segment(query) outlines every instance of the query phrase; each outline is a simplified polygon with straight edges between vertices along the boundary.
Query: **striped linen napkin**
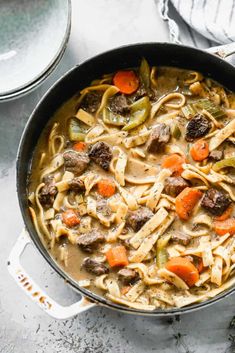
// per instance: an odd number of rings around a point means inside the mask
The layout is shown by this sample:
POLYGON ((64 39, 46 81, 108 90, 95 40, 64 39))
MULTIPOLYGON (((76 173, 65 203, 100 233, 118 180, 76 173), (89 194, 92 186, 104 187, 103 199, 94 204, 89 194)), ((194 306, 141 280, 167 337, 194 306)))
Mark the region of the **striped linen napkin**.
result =
POLYGON ((162 18, 168 22, 171 41, 181 44, 182 43, 196 47, 205 48, 221 44, 225 44, 235 42, 235 0, 159 0, 159 10, 162 18))

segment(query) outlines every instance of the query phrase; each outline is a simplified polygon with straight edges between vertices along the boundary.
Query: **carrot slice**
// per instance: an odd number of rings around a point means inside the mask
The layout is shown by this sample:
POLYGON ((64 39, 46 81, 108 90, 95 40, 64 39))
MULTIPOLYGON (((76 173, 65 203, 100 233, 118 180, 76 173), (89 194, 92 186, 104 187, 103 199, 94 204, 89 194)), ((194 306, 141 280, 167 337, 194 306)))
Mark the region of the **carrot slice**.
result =
POLYGON ((218 221, 223 221, 229 218, 231 215, 233 211, 233 205, 232 205, 228 206, 228 207, 221 216, 219 216, 215 217, 215 220, 218 221))
POLYGON ((161 166, 163 167, 161 168, 166 168, 171 169, 174 175, 176 176, 180 176, 183 171, 182 163, 183 165, 185 162, 185 157, 181 156, 177 154, 172 154, 167 156, 163 159, 161 166))
POLYGON ((62 219, 65 224, 69 227, 73 227, 79 224, 80 222, 80 220, 76 212, 72 209, 69 209, 62 213, 62 219))
POLYGON ((192 146, 190 150, 190 153, 192 157, 195 161, 201 161, 207 158, 209 154, 209 147, 208 143, 204 140, 197 140, 192 146))
POLYGON ((85 143, 81 141, 79 142, 78 142, 73 145, 73 149, 76 151, 81 152, 79 151, 84 151, 86 148, 86 143, 85 143))
POLYGON ((128 292, 131 288, 131 286, 125 286, 121 288, 121 294, 124 295, 127 293, 128 293, 128 292))
POLYGON ((110 267, 123 266, 124 266, 128 265, 128 261, 127 256, 126 249, 124 246, 120 245, 109 249, 106 253, 106 257, 110 267))
POLYGON ((97 184, 97 189, 99 194, 104 197, 110 197, 115 194, 116 188, 115 183, 110 179, 101 179, 97 184))
POLYGON ((184 281, 185 281, 188 286, 190 287, 194 285, 199 279, 199 273, 197 269, 193 263, 187 258, 181 257, 174 257, 169 260, 166 264, 166 269, 174 273, 184 281))
POLYGON ((230 233, 230 235, 231 235, 235 234, 235 218, 230 218, 223 221, 215 221, 213 224, 213 228, 215 232, 219 235, 225 235, 226 233, 230 233))
POLYGON ((179 217, 183 220, 188 220, 190 216, 193 209, 201 197, 202 196, 202 192, 196 189, 191 188, 187 187, 177 196, 175 202, 176 212, 179 217))
POLYGON ((125 94, 131 94, 135 92, 138 89, 139 85, 139 80, 134 71, 130 70, 128 71, 118 71, 115 75, 113 79, 114 84, 120 91, 121 92, 125 94))

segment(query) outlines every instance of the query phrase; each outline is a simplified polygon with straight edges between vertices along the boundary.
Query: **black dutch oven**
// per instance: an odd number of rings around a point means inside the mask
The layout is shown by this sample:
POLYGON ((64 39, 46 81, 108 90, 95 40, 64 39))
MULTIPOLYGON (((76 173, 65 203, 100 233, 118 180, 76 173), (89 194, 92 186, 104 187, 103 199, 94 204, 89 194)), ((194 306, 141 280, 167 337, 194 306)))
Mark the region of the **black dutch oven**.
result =
MULTIPOLYGON (((154 316, 159 316, 172 315, 190 312, 194 310, 203 308, 224 298, 231 294, 235 291, 234 287, 207 301, 185 307, 166 310, 157 309, 153 311, 146 311, 133 309, 116 304, 79 286, 77 282, 68 276, 64 270, 58 266, 54 259, 50 256, 40 239, 34 227, 28 210, 27 189, 27 180, 30 169, 32 157, 39 137, 48 121, 58 108, 81 89, 89 85, 91 81, 105 73, 112 72, 125 68, 134 67, 138 66, 142 57, 146 58, 150 65, 163 66, 170 66, 198 71, 202 73, 207 77, 212 78, 229 89, 235 92, 235 68, 220 57, 201 50, 189 47, 165 43, 143 43, 117 48, 96 56, 79 65, 75 66, 56 82, 47 92, 40 101, 33 112, 24 130, 20 144, 17 160, 17 190, 20 207, 27 231, 31 240, 52 268, 69 284, 84 297, 90 301, 111 308, 117 309, 121 311, 139 315, 154 316)), ((63 307, 56 308, 56 303, 45 295, 34 296, 32 287, 27 293, 36 301, 36 297, 40 305, 52 315, 59 318, 67 317, 78 313, 93 305, 83 300, 73 306, 70 311, 63 312, 63 307), (54 308, 57 313, 53 312, 53 306, 54 308)), ((13 250, 10 257, 9 269, 12 275, 18 280, 18 283, 23 289, 25 281, 22 280, 26 277, 29 283, 36 288, 36 284, 29 280, 22 268, 16 273, 17 269, 15 257, 19 256, 20 246, 22 250, 28 240, 23 244, 23 239, 18 245, 18 249, 13 250)), ((227 52, 219 49, 218 54, 224 53, 224 57, 227 52)))

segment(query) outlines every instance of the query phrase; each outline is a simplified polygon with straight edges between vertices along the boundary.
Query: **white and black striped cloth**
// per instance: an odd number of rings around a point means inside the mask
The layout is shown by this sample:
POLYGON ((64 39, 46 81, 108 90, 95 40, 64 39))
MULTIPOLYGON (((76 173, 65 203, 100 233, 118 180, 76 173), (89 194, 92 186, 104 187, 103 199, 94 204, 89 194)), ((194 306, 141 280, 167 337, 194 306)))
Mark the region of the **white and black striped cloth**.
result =
POLYGON ((159 0, 159 8, 162 18, 168 22, 171 40, 172 41, 180 44, 181 43, 200 48, 205 48, 221 44, 235 42, 235 0, 159 0))

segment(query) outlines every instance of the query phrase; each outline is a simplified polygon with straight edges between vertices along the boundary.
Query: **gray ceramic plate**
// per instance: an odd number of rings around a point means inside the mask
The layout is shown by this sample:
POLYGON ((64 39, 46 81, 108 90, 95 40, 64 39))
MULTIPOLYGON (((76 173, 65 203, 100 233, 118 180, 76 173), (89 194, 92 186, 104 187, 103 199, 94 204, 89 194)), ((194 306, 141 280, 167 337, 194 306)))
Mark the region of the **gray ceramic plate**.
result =
POLYGON ((0 100, 9 99, 24 93, 36 86, 45 79, 54 68, 61 58, 66 46, 70 32, 71 22, 71 5, 70 0, 2 0, 0 2, 0 100))

